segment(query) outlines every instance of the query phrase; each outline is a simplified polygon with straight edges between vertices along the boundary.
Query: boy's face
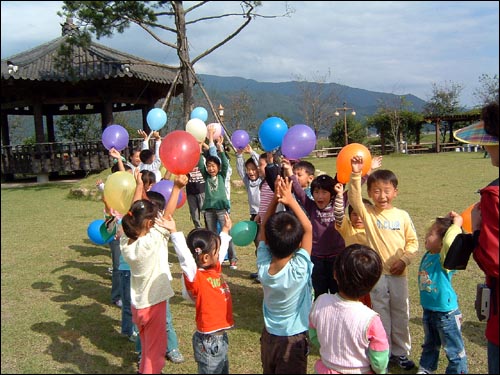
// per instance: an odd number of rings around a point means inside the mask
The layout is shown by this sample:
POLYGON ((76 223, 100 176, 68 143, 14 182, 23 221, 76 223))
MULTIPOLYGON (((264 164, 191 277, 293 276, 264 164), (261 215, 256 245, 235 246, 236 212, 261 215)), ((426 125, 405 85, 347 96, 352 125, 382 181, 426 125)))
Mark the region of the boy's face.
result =
POLYGON ((254 181, 258 179, 259 175, 259 170, 255 165, 254 163, 250 163, 246 165, 246 173, 249 179, 249 180, 254 181))
POLYGON ((356 229, 364 229, 364 224, 360 216, 354 211, 352 211, 350 215, 350 219, 352 226, 356 229))
POLYGON ((267 166, 267 162, 266 159, 260 158, 259 161, 258 172, 259 170, 259 175, 261 178, 265 178, 265 167, 267 166))
POLYGON ((373 182, 368 191, 368 195, 371 199, 376 207, 380 209, 391 209, 393 199, 397 197, 397 189, 389 181, 378 180, 373 182))
POLYGON ((216 176, 217 175, 219 171, 219 167, 215 162, 209 161, 206 165, 207 173, 212 177, 216 176))
POLYGON ((330 202, 332 198, 332 197, 331 193, 327 190, 321 189, 316 188, 312 193, 314 200, 316 204, 319 209, 323 209, 327 207, 330 202))
POLYGON ((442 244, 442 240, 436 228, 432 226, 426 234, 425 241, 425 248, 430 252, 434 254, 439 253, 441 250, 442 244))
POLYGON ((314 178, 314 176, 309 174, 302 168, 294 170, 295 177, 296 176, 299 183, 302 188, 307 188, 311 183, 314 178))
POLYGON ((130 155, 130 160, 131 164, 135 166, 136 168, 141 163, 140 156, 140 151, 137 151, 130 155))

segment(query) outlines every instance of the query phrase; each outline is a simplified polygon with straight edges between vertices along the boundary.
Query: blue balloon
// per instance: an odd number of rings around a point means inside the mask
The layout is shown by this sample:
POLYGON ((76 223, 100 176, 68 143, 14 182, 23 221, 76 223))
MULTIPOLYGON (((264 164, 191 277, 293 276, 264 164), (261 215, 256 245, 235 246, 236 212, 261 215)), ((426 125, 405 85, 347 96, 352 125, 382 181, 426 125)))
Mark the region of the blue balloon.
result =
POLYGON ((112 241, 114 237, 115 236, 112 236, 106 240, 103 239, 100 229, 102 224, 104 224, 105 221, 102 219, 98 219, 93 221, 89 224, 89 225, 87 229, 87 233, 90 240, 94 243, 98 245, 103 245, 108 243, 112 241))
POLYGON ((274 150, 281 146, 284 137, 288 130, 288 127, 285 121, 278 117, 269 117, 261 124, 259 130, 259 134, 258 134, 260 143, 264 151, 269 152, 274 150))
POLYGON ((151 130, 156 131, 160 130, 166 124, 167 120, 167 115, 165 111, 163 109, 159 108, 153 108, 148 112, 147 119, 146 119, 149 126, 151 130))
POLYGON ((195 107, 191 113, 190 118, 191 119, 196 118, 201 120, 204 122, 206 122, 208 118, 208 113, 206 109, 202 107, 196 107, 196 109, 195 107))

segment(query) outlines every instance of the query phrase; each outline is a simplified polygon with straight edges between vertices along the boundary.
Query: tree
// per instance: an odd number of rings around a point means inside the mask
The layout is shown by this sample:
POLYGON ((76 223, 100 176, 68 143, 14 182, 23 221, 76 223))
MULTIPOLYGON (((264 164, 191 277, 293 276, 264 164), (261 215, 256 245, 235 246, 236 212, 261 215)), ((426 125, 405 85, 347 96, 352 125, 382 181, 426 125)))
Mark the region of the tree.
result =
POLYGON ((99 139, 101 135, 101 127, 99 123, 98 115, 87 115, 78 114, 74 115, 62 115, 56 120, 57 138, 63 141, 82 141, 84 142, 92 140, 99 139))
POLYGON ((499 76, 496 74, 492 77, 487 74, 483 74, 479 77, 479 81, 481 86, 475 90, 473 94, 477 98, 479 102, 479 106, 482 107, 487 104, 495 101, 499 104, 499 76))
MULTIPOLYGON (((248 1, 234 2, 238 10, 220 14, 216 14, 195 18, 190 16, 197 10, 210 5, 210 1, 200 1, 185 9, 182 1, 64 1, 63 11, 58 13, 61 16, 72 17, 84 27, 83 35, 95 34, 98 39, 103 36, 112 36, 115 32, 122 33, 134 23, 142 28, 154 39, 164 46, 176 50, 179 61, 179 67, 172 67, 178 71, 174 86, 179 78, 182 80, 183 90, 183 109, 184 123, 188 122, 193 106, 193 88, 196 82, 206 97, 212 111, 217 119, 217 113, 201 83, 197 78, 194 68, 195 63, 207 56, 234 38, 257 17, 266 18, 273 18, 289 16, 295 11, 285 1, 285 12, 281 16, 271 15, 262 15, 255 11, 261 5, 261 1, 248 1), (242 18, 240 25, 231 33, 192 59, 189 53, 189 43, 187 35, 187 27, 197 23, 216 20, 222 20, 236 17, 242 18), (168 40, 161 38, 157 31, 167 31, 173 37, 168 40)), ((168 108, 169 99, 168 95, 162 109, 168 108)))
MULTIPOLYGON (((460 84, 450 82, 445 82, 441 85, 434 83, 432 85, 432 95, 424 107, 424 113, 429 117, 438 118, 447 115, 456 114, 463 111, 459 104, 459 98, 463 88, 460 84)), ((440 120, 436 125, 442 136, 442 142, 445 141, 447 132, 449 132, 450 142, 453 142, 452 130, 453 123, 442 124, 440 120)))
POLYGON ((254 130, 256 130, 258 126, 254 117, 253 101, 249 94, 244 91, 240 91, 235 93, 229 97, 229 105, 230 111, 226 111, 225 119, 226 127, 232 131, 239 129, 245 129, 250 134, 254 130))
POLYGON ((338 102, 338 94, 332 90, 328 91, 328 86, 326 85, 327 79, 330 75, 330 71, 322 77, 317 73, 313 74, 311 80, 307 80, 301 76, 296 77, 299 95, 300 107, 304 119, 304 123, 311 127, 317 136, 322 129, 327 129, 334 122, 335 116, 335 108, 334 103, 338 102))
MULTIPOLYGON (((367 128, 365 127, 358 121, 352 116, 347 116, 346 120, 348 132, 348 137, 349 143, 363 143, 367 135, 367 128)), ((342 115, 341 118, 337 118, 333 126, 329 139, 333 146, 334 147, 341 147, 345 145, 345 138, 344 119, 342 115)))
POLYGON ((403 123, 404 125, 402 113, 409 107, 409 103, 404 96, 396 96, 395 98, 384 101, 379 101, 379 111, 383 114, 385 114, 385 120, 388 121, 388 127, 386 126, 388 133, 392 138, 392 143, 396 152, 400 152, 400 146, 403 140, 403 130, 404 132, 403 123))

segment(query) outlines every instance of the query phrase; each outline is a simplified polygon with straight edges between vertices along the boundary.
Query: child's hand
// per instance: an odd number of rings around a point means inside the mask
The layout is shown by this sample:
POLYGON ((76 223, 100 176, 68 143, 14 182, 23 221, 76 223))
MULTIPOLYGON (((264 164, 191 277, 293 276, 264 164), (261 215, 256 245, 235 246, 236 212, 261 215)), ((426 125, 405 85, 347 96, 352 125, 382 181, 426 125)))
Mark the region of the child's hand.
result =
POLYGON ((154 131, 153 130, 152 135, 155 139, 157 141, 161 140, 161 137, 159 131, 154 131))
POLYGON ((103 180, 101 179, 97 179, 95 184, 96 186, 97 187, 103 183, 103 180))
POLYGON ((121 155, 119 151, 117 151, 113 146, 109 151, 109 155, 116 159, 121 159, 121 155))
POLYGON ((145 141, 147 141, 149 137, 147 133, 143 130, 142 129, 138 129, 137 131, 139 135, 143 137, 145 141))
POLYGON ((253 150, 250 144, 249 144, 242 150, 245 152, 251 154, 253 150))
POLYGON ((371 168, 368 173, 369 174, 370 174, 376 169, 381 167, 382 165, 382 156, 377 156, 373 158, 372 159, 371 164, 371 168))
POLYGON ((143 185, 142 175, 140 170, 138 169, 140 168, 136 168, 134 171, 134 176, 137 184, 139 185, 143 185))
POLYGON ((174 185, 175 185, 181 189, 186 186, 188 182, 188 178, 187 175, 181 174, 183 175, 176 175, 176 177, 174 179, 174 185))
POLYGON ((177 232, 176 228, 176 224, 172 216, 170 214, 165 217, 162 216, 160 217, 155 218, 155 223, 161 227, 165 228, 166 229, 170 232, 172 233, 177 232))
POLYGON ((406 265, 402 260, 398 260, 391 266, 390 271, 392 275, 401 275, 404 271, 406 267, 406 265))
POLYGON ((292 193, 292 181, 287 177, 283 179, 279 175, 277 178, 278 185, 277 183, 278 190, 277 188, 276 193, 278 197, 278 201, 283 204, 286 205, 290 205, 295 199, 292 193))
POLYGON ((342 195, 344 191, 344 185, 341 183, 336 183, 334 186, 334 190, 337 194, 338 195, 342 195))
POLYGON ((229 234, 229 232, 232 226, 232 221, 230 216, 228 212, 227 211, 224 215, 225 223, 222 229, 222 231, 226 233, 227 234, 229 234))
POLYGON ((463 225, 463 219, 461 215, 454 211, 449 212, 449 216, 453 223, 454 224, 460 227, 464 226, 463 225))
POLYGON ((293 174, 293 169, 291 164, 289 160, 285 158, 283 158, 281 164, 284 174, 284 176, 289 177, 293 174))
POLYGON ((361 173, 363 168, 363 157, 359 155, 355 155, 351 158, 351 162, 352 172, 355 173, 361 173))

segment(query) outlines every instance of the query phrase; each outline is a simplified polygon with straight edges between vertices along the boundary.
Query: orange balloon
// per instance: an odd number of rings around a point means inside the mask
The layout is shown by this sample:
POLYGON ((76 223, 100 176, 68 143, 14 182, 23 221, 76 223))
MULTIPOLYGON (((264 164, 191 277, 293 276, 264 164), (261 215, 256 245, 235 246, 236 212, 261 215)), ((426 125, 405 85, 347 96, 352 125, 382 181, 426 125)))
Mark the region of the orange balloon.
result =
POLYGON ((460 214, 463 219, 463 223, 462 228, 466 233, 472 233, 472 225, 471 212, 476 203, 473 203, 460 214))
POLYGON ((352 143, 343 147, 340 151, 337 157, 336 165, 337 169, 337 180, 344 184, 349 182, 352 169, 351 164, 351 160, 353 156, 358 155, 363 157, 363 163, 362 176, 366 175, 371 168, 371 163, 372 159, 371 154, 367 147, 361 144, 357 143, 352 143))

